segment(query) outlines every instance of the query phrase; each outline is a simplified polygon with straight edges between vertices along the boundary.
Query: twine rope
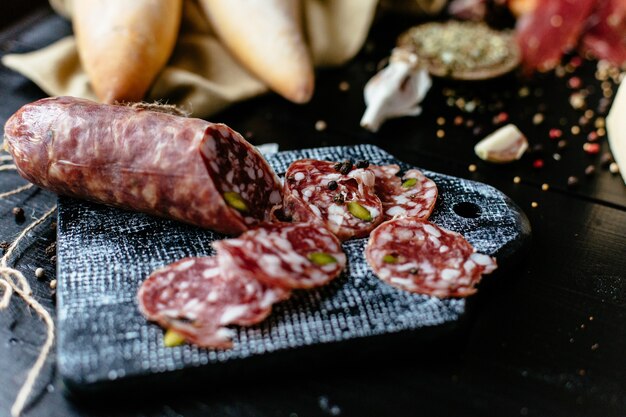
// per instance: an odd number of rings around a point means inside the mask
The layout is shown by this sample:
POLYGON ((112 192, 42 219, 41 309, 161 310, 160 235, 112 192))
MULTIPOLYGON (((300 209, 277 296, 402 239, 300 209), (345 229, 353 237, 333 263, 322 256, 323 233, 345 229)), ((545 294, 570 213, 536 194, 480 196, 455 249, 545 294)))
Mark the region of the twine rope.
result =
MULTIPOLYGON (((45 323, 47 330, 46 339, 34 364, 28 373, 27 377, 19 392, 11 409, 12 416, 16 417, 20 415, 32 391, 37 378, 41 372, 54 341, 54 323, 50 314, 32 295, 32 290, 25 276, 18 270, 10 267, 9 263, 13 254, 18 246, 27 234, 41 224, 53 214, 57 207, 55 205, 23 230, 8 248, 5 254, 0 260, 0 286, 3 290, 3 294, 0 300, 0 310, 7 308, 10 303, 13 293, 17 293, 40 317, 45 323)), ((32 184, 27 185, 0 195, 4 197, 31 188, 32 184)))
POLYGON ((29 189, 33 187, 34 185, 30 183, 29 183, 25 185, 9 191, 4 193, 0 193, 0 199, 16 194, 29 189))

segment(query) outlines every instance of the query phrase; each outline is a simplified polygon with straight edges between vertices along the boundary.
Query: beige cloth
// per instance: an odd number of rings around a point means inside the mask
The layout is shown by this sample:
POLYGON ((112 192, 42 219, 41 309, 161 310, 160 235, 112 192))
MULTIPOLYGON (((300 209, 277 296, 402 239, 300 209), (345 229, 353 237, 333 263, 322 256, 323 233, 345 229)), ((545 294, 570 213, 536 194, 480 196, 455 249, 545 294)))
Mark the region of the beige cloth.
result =
MULTIPOLYGON (((159 76, 146 97, 146 101, 160 100, 183 107, 197 117, 207 117, 234 103, 263 93, 268 90, 264 84, 239 65, 215 36, 195 0, 185 0, 181 30, 174 52, 168 64, 159 76)), ((377 0, 302 0, 304 5, 305 27, 315 65, 340 65, 354 56, 363 44, 375 12, 377 0)), ((68 36, 42 49, 31 53, 6 55, 2 60, 3 64, 29 78, 51 96, 66 95, 96 99, 80 62, 74 37, 68 36)), ((71 0, 50 0, 55 10, 67 17, 72 13, 68 8, 71 0)))

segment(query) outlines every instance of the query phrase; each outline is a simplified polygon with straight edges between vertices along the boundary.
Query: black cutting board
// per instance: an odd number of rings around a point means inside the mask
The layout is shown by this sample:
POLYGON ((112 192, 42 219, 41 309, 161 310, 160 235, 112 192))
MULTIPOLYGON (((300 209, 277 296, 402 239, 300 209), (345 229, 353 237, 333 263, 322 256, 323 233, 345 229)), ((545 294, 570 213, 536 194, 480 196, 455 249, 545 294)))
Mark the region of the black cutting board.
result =
MULTIPOLYGON (((160 382, 189 370, 201 374, 237 372, 251 363, 270 359, 274 363, 300 352, 321 352, 330 345, 340 348, 352 341, 375 340, 393 335, 406 334, 418 339, 430 329, 444 328, 459 321, 467 311, 467 299, 440 299, 404 292, 382 283, 373 274, 363 258, 363 251, 367 238, 343 243, 349 260, 347 271, 332 283, 318 290, 298 291, 288 300, 277 305, 268 319, 255 327, 237 328, 233 349, 223 351, 204 349, 189 345, 171 348, 164 348, 161 329, 143 318, 137 307, 136 292, 143 280, 155 269, 187 256, 212 254, 211 241, 223 238, 220 234, 171 221, 68 198, 59 197, 57 251, 58 369, 68 387, 73 390, 93 392, 122 386, 130 381, 160 382)), ((424 171, 438 186, 439 198, 431 221, 446 228, 463 234, 480 252, 495 256, 501 265, 506 264, 523 246, 530 234, 529 222, 519 208, 501 192, 485 184, 424 171)), ((398 163, 403 169, 412 168, 375 146, 362 145, 351 147, 334 147, 282 152, 266 156, 278 174, 284 173, 289 164, 297 159, 312 158, 327 160, 364 159, 376 164, 398 163)))

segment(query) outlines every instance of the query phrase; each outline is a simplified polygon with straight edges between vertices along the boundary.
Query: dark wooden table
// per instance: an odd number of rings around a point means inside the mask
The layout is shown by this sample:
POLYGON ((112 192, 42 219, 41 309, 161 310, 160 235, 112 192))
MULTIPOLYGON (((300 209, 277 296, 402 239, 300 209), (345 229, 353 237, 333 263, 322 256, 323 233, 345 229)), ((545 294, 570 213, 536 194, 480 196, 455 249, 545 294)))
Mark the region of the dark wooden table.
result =
MULTIPOLYGON (((239 104, 212 118, 248 135, 253 143, 278 142, 282 149, 374 142, 405 161, 424 168, 491 184, 505 192, 525 210, 533 227, 533 240, 520 264, 486 280, 475 300, 475 310, 464 327, 451 336, 425 344, 407 341, 405 345, 338 355, 339 360, 327 358, 327 366, 277 369, 270 374, 243 374, 217 387, 199 387, 187 393, 169 391, 146 397, 92 399, 68 398, 55 371, 55 354, 50 356, 24 415, 28 416, 305 416, 328 415, 357 416, 623 416, 626 407, 626 189, 620 177, 603 168, 600 155, 588 155, 582 149, 596 117, 577 134, 571 130, 584 112, 570 107, 568 80, 577 75, 589 91, 586 107, 597 113, 602 92, 600 82, 594 78, 596 63, 587 61, 573 73, 560 78, 550 73, 526 82, 512 75, 485 83, 461 84, 437 80, 424 103, 424 112, 419 118, 405 118, 389 122, 375 135, 358 127, 363 110, 362 87, 392 46, 399 31, 414 22, 404 17, 389 16, 377 20, 366 46, 354 61, 339 69, 319 70, 315 97, 309 105, 295 106, 272 94, 239 104), (503 112, 527 134, 534 150, 512 165, 494 166, 479 161, 472 149, 477 140, 496 128, 492 118, 503 112), (459 98, 486 103, 471 113, 458 109, 459 98), (550 128, 561 128, 566 145, 549 137, 550 128), (531 120, 536 112, 542 112, 546 121, 536 126, 531 120), (577 188, 567 187, 567 178, 573 175, 580 179, 577 188), (327 128, 321 131, 314 128, 318 119, 326 122, 327 128), (584 172, 588 165, 595 166, 595 174, 587 177, 584 172), (347 92, 337 88, 343 80, 351 85, 347 92), (544 168, 532 167, 541 158, 544 168), (446 118, 443 126, 436 123, 439 117, 446 118), (474 173, 467 167, 476 164, 474 173)), ((44 325, 16 296, 8 310, 0 313, 0 416, 8 416, 10 407, 44 340, 44 325)), ((0 32, 0 53, 35 50, 72 32, 69 24, 45 8, 33 12, 18 25, 0 32)), ((48 286, 56 271, 44 249, 55 240, 54 230, 46 225, 31 235, 17 264, 32 284, 35 296, 55 316, 54 299, 48 286), (33 273, 37 267, 45 268, 46 278, 37 281, 33 273)), ((54 194, 34 189, 0 201, 0 240, 11 242, 25 225, 55 203, 54 194), (17 205, 25 209, 27 222, 17 224, 10 210, 17 205)), ((22 105, 45 95, 31 82, 5 68, 0 68, 0 123, 22 105)), ((0 172, 0 193, 25 183, 14 172, 0 172)), ((604 136, 599 138, 603 152, 609 149, 604 136)))

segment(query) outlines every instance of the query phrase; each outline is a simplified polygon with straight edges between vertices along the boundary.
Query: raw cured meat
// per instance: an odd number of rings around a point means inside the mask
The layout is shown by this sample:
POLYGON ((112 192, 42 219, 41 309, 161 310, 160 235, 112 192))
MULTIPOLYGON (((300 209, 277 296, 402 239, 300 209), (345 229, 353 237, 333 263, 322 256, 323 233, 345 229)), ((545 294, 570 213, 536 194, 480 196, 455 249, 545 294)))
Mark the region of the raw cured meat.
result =
POLYGON ((138 293, 139 306, 144 316, 167 329, 172 329, 189 341, 200 346, 216 348, 228 348, 232 346, 230 325, 250 326, 260 322, 270 314, 273 304, 288 298, 293 288, 309 288, 326 284, 340 273, 346 266, 346 257, 337 238, 329 231, 315 224, 267 224, 247 232, 238 238, 218 241, 213 244, 218 251, 216 256, 186 258, 154 271, 142 284, 138 293))
POLYGON ((476 253, 473 247, 460 234, 446 230, 428 222, 405 218, 401 218, 388 221, 380 225, 372 234, 366 248, 366 260, 380 279, 389 284, 406 291, 440 297, 466 297, 476 292, 475 286, 481 279, 482 274, 490 273, 497 268, 495 259, 483 254, 476 253))
POLYGON ((427 220, 434 208, 437 199, 438 191, 435 183, 424 175, 421 171, 414 169, 406 171, 401 180, 397 175, 400 171, 399 165, 391 165, 377 166, 371 165, 369 168, 373 171, 376 177, 375 191, 382 203, 383 209, 384 219, 387 220, 397 217, 408 217, 423 220, 427 220))
POLYGON ((281 201, 281 187, 277 177, 258 151, 238 134, 224 125, 126 106, 102 105, 86 100, 69 97, 47 98, 27 105, 13 115, 5 125, 5 139, 20 174, 29 181, 57 193, 174 219, 229 234, 238 234, 267 219, 271 208, 281 201))
POLYGON ((555 67, 560 61, 563 54, 577 45, 579 37, 583 31, 587 17, 590 15, 596 3, 596 0, 544 0, 539 2, 532 12, 525 14, 518 20, 516 30, 516 37, 522 53, 523 65, 528 72, 535 70, 546 71, 555 67))
POLYGON ((291 164, 285 174, 283 213, 295 222, 311 222, 319 224, 327 228, 341 240, 365 237, 382 221, 382 203, 374 192, 375 178, 374 173, 365 166, 369 164, 363 163, 363 167, 359 168, 349 161, 339 162, 332 162, 309 159, 302 159, 291 164))
POLYGON ((234 239, 230 239, 214 242, 213 247, 217 250, 220 267, 236 276, 251 276, 267 285, 291 289, 311 288, 326 284, 338 275, 346 266, 346 257, 337 238, 330 231, 315 224, 293 223, 276 223, 251 230, 234 239))
POLYGON ((591 25, 589 29, 583 37, 581 48, 584 52, 589 53, 599 59, 604 59, 616 65, 620 66, 626 64, 626 1, 622 0, 605 0, 598 3, 596 10, 590 17, 589 22, 591 25))
POLYGON ((270 314, 272 304, 288 297, 290 292, 279 288, 270 288, 253 279, 248 279, 244 276, 236 276, 230 275, 220 268, 215 257, 186 258, 155 271, 144 281, 138 293, 139 306, 144 316, 165 328, 174 330, 191 342, 203 347, 226 348, 231 347, 232 330, 225 327, 231 325, 251 325, 262 321, 270 314))

